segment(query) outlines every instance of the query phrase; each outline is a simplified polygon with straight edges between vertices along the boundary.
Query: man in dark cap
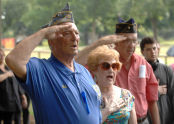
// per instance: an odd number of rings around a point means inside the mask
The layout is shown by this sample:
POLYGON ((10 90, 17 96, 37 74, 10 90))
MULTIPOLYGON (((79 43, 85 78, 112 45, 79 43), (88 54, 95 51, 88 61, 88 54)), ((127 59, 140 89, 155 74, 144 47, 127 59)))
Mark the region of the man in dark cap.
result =
POLYGON ((174 77, 173 70, 169 67, 167 65, 163 64, 158 61, 158 45, 155 39, 150 37, 147 37, 143 38, 140 44, 141 52, 145 58, 149 63, 152 67, 155 75, 158 80, 158 85, 159 83, 158 90, 158 94, 159 92, 158 99, 158 105, 160 116, 160 118, 161 124, 174 124, 174 117, 173 119, 174 111, 174 77))
MULTIPOLYGON (((82 66, 74 61, 74 57, 78 52, 78 46, 80 38, 79 36, 79 32, 74 22, 74 20, 68 4, 67 4, 63 10, 55 15, 50 22, 37 32, 26 38, 22 41, 10 52, 6 58, 6 63, 12 70, 15 74, 19 81, 22 85, 29 95, 32 101, 34 112, 35 119, 37 124, 58 124, 56 123, 65 124, 98 124, 102 122, 101 114, 100 109, 101 96, 100 91, 98 87, 93 80, 89 72, 82 66), (48 39, 48 43, 51 50, 51 57, 48 59, 30 58, 32 52, 43 39, 48 39)), ((107 105, 109 109, 105 109, 103 113, 104 113, 105 117, 114 111, 114 106, 107 105)))
POLYGON ((160 124, 159 115, 158 109, 156 101, 158 100, 158 84, 156 79, 153 73, 153 71, 151 67, 144 58, 141 57, 135 54, 135 49, 138 42, 137 41, 137 26, 132 18, 130 20, 126 22, 122 20, 117 24, 116 25, 116 32, 115 32, 117 36, 123 36, 127 38, 121 42, 115 44, 115 48, 120 54, 120 61, 123 63, 122 68, 118 74, 116 80, 116 85, 129 90, 135 97, 135 108, 137 116, 137 122, 140 124, 148 124, 147 113, 148 109, 150 113, 153 123, 154 124, 160 124))

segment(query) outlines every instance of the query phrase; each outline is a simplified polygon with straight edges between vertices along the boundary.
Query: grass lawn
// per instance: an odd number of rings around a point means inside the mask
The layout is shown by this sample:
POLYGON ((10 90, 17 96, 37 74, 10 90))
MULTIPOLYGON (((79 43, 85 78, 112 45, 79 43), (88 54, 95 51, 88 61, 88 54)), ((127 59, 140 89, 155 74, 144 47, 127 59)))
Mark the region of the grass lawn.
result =
MULTIPOLYGON (((174 57, 167 57, 166 54, 167 50, 173 45, 174 45, 174 41, 167 41, 159 43, 161 44, 160 56, 160 60, 161 58, 167 65, 171 65, 169 64, 174 63, 174 57)), ((42 46, 37 47, 34 51, 33 51, 31 56, 34 57, 45 58, 49 58, 50 56, 50 51, 48 46, 44 47, 42 46)), ((135 52, 139 55, 141 55, 140 49, 138 44, 135 52)), ((33 116, 32 104, 31 106, 30 104, 30 114, 33 116)), ((79 50, 80 49, 81 50, 86 47, 84 46, 80 46, 79 50)), ((6 54, 11 50, 6 50, 6 49, 4 50, 6 54)))

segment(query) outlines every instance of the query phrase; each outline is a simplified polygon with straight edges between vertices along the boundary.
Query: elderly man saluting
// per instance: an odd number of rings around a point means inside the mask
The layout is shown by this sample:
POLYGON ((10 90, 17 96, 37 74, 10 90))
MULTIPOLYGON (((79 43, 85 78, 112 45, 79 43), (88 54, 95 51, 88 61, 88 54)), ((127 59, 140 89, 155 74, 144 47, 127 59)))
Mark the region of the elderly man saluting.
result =
MULTIPOLYGON (((89 72, 82 66, 74 61, 74 57, 78 52, 78 46, 80 38, 79 36, 79 32, 74 22, 74 20, 68 4, 67 4, 63 10, 55 15, 52 19, 48 25, 44 26, 44 28, 26 38, 22 41, 10 52, 6 58, 6 62, 7 64, 15 74, 18 79, 28 93, 31 98, 34 111, 34 114, 37 124, 58 124, 56 123, 65 124, 98 124, 102 122, 101 114, 100 109, 101 95, 100 91, 98 87, 93 80, 89 72), (47 39, 51 50, 51 55, 49 59, 30 58, 31 54, 34 49, 43 39, 47 39)), ((114 106, 110 106, 113 107, 105 110, 105 115, 108 115, 114 111, 114 106)))

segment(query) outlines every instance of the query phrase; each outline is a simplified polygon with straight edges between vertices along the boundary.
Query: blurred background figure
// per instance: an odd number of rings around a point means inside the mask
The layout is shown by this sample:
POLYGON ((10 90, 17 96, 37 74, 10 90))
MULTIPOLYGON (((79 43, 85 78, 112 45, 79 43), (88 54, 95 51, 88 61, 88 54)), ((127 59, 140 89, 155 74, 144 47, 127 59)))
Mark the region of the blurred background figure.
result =
POLYGON ((22 115, 23 119, 23 124, 30 124, 30 114, 29 109, 30 103, 30 99, 29 95, 25 92, 25 94, 27 101, 27 106, 23 106, 22 109, 23 117, 22 115))
POLYGON ((170 65, 170 66, 174 72, 174 63, 170 65))
POLYGON ((167 56, 172 56, 173 58, 174 54, 174 45, 172 45, 167 51, 167 56))
POLYGON ((25 107, 27 103, 26 102, 26 97, 25 97, 23 89, 20 86, 15 78, 13 72, 9 70, 7 66, 5 65, 4 60, 5 55, 2 49, 0 49, 0 123, 1 124, 1 122, 4 122, 4 124, 11 124, 13 120, 15 120, 15 124, 20 124, 21 122, 21 112, 22 106, 25 107), (22 99, 22 103, 21 105, 21 101, 22 99))

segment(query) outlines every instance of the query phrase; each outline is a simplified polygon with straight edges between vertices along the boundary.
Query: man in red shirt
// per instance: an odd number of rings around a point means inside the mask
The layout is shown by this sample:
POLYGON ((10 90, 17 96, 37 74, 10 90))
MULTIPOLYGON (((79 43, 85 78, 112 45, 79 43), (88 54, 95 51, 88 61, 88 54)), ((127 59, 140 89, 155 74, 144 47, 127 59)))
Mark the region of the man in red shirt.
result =
POLYGON ((134 53, 137 43, 137 25, 135 24, 133 19, 128 20, 130 21, 125 22, 121 19, 119 24, 116 24, 116 32, 115 32, 117 36, 123 36, 127 38, 121 42, 115 43, 115 48, 120 54, 120 61, 123 63, 122 68, 118 74, 116 80, 116 85, 129 90, 135 97, 135 108, 137 116, 137 120, 139 124, 148 124, 147 115, 147 111, 149 110, 153 123, 154 124, 160 124, 159 113, 157 105, 158 95, 158 84, 151 67, 144 58, 143 58, 139 56, 134 53))

